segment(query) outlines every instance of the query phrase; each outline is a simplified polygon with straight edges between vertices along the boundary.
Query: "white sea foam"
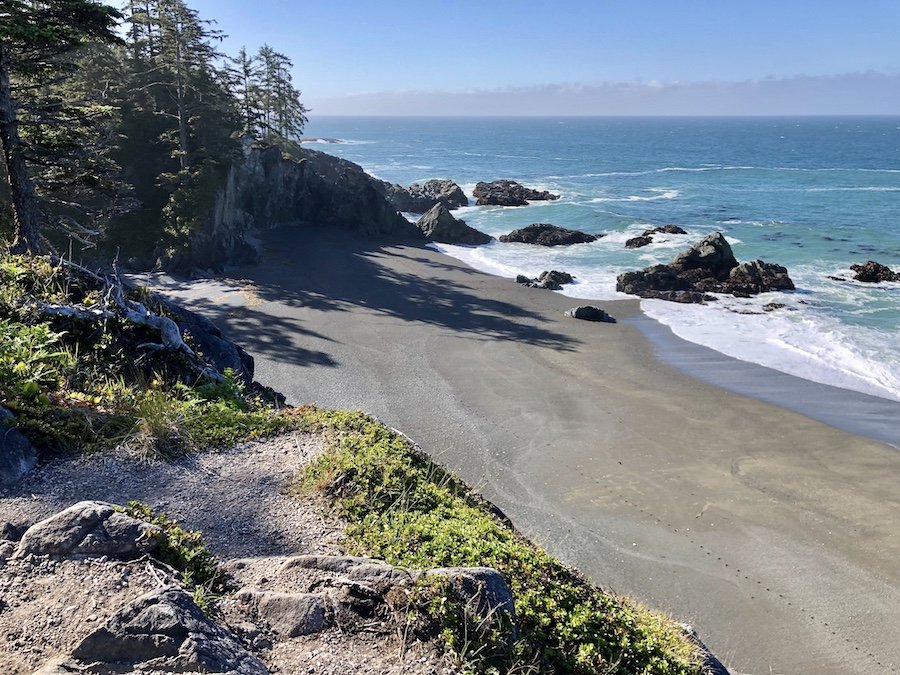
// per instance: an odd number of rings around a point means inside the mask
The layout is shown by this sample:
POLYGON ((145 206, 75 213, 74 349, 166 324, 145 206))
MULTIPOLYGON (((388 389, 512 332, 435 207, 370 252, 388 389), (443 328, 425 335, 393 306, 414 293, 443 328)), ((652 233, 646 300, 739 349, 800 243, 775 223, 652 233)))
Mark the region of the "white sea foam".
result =
POLYGON ((900 361, 884 361, 883 347, 893 339, 890 334, 871 328, 846 325, 809 306, 798 304, 796 297, 785 294, 767 294, 762 297, 744 300, 726 297, 707 305, 678 305, 658 300, 642 300, 641 307, 647 315, 670 327, 675 334, 689 341, 709 347, 730 356, 813 381, 900 401, 900 361), (784 302, 788 307, 772 312, 763 312, 761 305, 773 301, 784 302))
POLYGON ((675 189, 653 188, 647 190, 655 194, 649 195, 630 195, 623 197, 599 197, 590 199, 589 203, 631 202, 641 202, 677 199, 680 195, 680 191, 675 189))

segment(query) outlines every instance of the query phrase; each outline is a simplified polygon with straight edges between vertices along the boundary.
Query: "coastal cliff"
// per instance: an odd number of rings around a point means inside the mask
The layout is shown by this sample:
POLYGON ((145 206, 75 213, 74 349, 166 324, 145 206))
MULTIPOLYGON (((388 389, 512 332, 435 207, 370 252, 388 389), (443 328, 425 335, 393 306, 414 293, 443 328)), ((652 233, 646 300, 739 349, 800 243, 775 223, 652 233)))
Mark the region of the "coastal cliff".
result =
POLYGON ((219 270, 229 265, 257 261, 260 253, 256 236, 257 232, 279 226, 336 227, 356 235, 393 240, 418 240, 423 238, 421 231, 400 214, 386 197, 384 183, 370 176, 359 166, 349 161, 309 149, 293 148, 288 153, 279 147, 245 143, 242 158, 233 165, 215 197, 214 205, 205 224, 191 234, 188 254, 164 262, 163 266, 182 273, 194 269, 219 270))

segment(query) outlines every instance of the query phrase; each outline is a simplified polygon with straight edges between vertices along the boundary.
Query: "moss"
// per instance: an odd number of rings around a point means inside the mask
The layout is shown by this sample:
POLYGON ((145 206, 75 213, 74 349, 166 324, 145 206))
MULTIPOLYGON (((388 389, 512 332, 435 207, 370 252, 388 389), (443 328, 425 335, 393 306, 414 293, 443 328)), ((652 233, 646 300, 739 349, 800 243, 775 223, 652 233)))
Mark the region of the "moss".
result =
MULTIPOLYGON (((506 668, 515 661, 539 663, 542 672, 569 673, 641 673, 658 675, 700 673, 699 650, 683 636, 675 622, 632 601, 603 591, 498 520, 467 487, 414 449, 406 439, 362 413, 306 411, 298 414, 307 428, 323 428, 335 431, 331 449, 311 465, 297 483, 298 490, 321 492, 350 524, 346 531, 347 546, 354 552, 383 558, 393 564, 418 568, 485 565, 496 568, 505 576, 515 595, 521 641, 506 651, 506 668)), ((449 647, 458 648, 463 639, 458 627, 446 636, 449 647)), ((473 669, 485 673, 497 659, 489 659, 473 669)))

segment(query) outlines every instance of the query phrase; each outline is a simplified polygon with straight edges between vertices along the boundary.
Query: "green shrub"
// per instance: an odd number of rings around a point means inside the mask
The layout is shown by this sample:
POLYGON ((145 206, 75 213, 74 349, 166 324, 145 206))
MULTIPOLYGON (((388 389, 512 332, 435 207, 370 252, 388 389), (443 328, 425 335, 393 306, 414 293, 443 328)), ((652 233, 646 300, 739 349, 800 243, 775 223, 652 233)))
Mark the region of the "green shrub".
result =
POLYGON ((39 324, 30 326, 0 318, 0 384, 4 398, 19 398, 30 401, 42 400, 48 402, 47 394, 56 391, 62 382, 64 374, 74 366, 74 359, 71 354, 60 346, 60 335, 51 331, 48 324, 39 324))
MULTIPOLYGON (((418 568, 485 565, 496 568, 505 576, 515 594, 518 623, 522 640, 506 654, 507 667, 516 660, 540 662, 545 673, 640 673, 657 675, 694 674, 701 672, 698 652, 671 619, 650 611, 631 600, 607 594, 495 518, 466 487, 418 452, 401 436, 361 413, 318 413, 320 423, 338 432, 331 450, 314 462, 301 477, 298 488, 320 491, 350 523, 346 531, 347 544, 354 552, 383 558, 392 564, 418 568)), ((458 647, 461 639, 458 633, 447 640, 449 648, 458 647)), ((492 662, 487 662, 475 669, 486 673, 492 662)))
POLYGON ((227 588, 227 577, 221 569, 217 559, 210 553, 203 540, 202 533, 183 529, 176 521, 169 519, 165 513, 156 514, 148 505, 135 501, 129 501, 125 507, 117 507, 117 510, 130 516, 158 526, 162 529, 162 536, 155 557, 181 573, 182 583, 192 588, 202 588, 201 594, 207 597, 224 592, 227 588))

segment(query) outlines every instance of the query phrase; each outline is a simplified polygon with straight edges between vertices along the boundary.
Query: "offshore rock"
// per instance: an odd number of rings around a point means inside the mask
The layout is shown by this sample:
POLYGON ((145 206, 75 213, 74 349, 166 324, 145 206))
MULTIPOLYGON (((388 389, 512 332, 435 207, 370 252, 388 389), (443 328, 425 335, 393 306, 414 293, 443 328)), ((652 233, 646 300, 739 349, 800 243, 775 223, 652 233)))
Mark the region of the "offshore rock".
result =
POLYGON ((625 241, 625 248, 639 248, 651 244, 653 240, 650 236, 642 235, 640 236, 631 238, 625 241))
POLYGON ((420 218, 416 224, 429 240, 451 244, 472 245, 479 245, 489 243, 494 238, 469 226, 462 220, 456 218, 450 213, 445 205, 439 202, 420 218))
POLYGON ((854 280, 867 283, 888 282, 900 281, 900 272, 894 272, 888 267, 877 262, 871 260, 862 265, 856 264, 849 266, 855 273, 854 280))
POLYGON ((508 234, 499 236, 500 242, 515 242, 552 247, 553 246, 567 245, 592 242, 598 240, 598 236, 549 224, 533 224, 523 228, 514 230, 508 234))
POLYGON ((548 191, 541 191, 528 188, 514 181, 508 180, 499 180, 491 182, 478 182, 472 195, 476 197, 476 205, 525 206, 531 201, 542 201, 559 199, 559 195, 552 194, 548 191))
POLYGON ((654 298, 685 303, 698 303, 707 302, 715 298, 708 293, 726 293, 741 297, 777 290, 794 290, 794 285, 785 267, 759 260, 740 264, 736 261, 730 246, 721 234, 717 232, 706 236, 702 241, 676 256, 669 265, 654 265, 643 270, 623 273, 617 279, 616 290, 645 298, 654 298))
POLYGON ((657 233, 666 234, 674 234, 685 235, 689 233, 682 228, 673 224, 667 224, 667 225, 645 230, 642 234, 642 236, 650 236, 657 233))
POLYGON ((468 199, 460 187, 450 179, 431 179, 422 184, 415 183, 407 187, 396 184, 383 183, 383 190, 387 200, 400 212, 425 213, 431 209, 437 204, 442 204, 449 210, 468 205, 468 199))

